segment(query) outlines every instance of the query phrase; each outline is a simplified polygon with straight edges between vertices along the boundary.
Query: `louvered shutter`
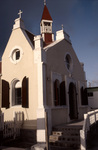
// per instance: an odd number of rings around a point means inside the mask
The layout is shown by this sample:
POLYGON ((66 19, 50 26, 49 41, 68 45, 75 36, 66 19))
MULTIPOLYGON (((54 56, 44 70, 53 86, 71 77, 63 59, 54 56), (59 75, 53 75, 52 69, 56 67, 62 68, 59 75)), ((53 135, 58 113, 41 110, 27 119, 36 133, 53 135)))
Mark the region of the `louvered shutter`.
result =
POLYGON ((22 107, 27 108, 28 108, 28 78, 24 77, 22 83, 22 107))
POLYGON ((60 105, 66 105, 66 101, 65 88, 65 81, 63 81, 60 85, 60 105))
POLYGON ((54 83, 54 102, 55 106, 59 105, 59 81, 56 79, 54 83))
POLYGON ((9 108, 9 83, 7 81, 3 80, 2 81, 2 107, 9 108))
POLYGON ((84 90, 82 86, 81 91, 81 104, 84 105, 85 105, 84 100, 84 90))

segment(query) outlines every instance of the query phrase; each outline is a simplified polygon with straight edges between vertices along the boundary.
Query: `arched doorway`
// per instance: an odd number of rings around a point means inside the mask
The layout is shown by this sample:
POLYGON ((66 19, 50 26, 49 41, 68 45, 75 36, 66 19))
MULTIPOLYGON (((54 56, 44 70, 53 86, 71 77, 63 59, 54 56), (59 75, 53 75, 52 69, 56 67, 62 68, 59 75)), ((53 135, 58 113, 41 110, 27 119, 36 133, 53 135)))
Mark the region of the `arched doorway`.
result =
POLYGON ((77 101, 77 97, 76 88, 75 84, 71 82, 69 86, 69 115, 71 120, 74 119, 78 119, 78 114, 77 101))

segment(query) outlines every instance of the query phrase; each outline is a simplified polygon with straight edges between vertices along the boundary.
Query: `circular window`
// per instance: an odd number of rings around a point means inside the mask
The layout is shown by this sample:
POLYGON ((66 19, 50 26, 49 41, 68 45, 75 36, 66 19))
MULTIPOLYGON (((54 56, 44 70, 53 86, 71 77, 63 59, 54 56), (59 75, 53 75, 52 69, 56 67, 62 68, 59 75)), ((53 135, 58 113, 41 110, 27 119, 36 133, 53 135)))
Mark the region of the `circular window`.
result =
POLYGON ((65 60, 67 69, 70 71, 72 71, 72 65, 73 67, 72 59, 70 55, 71 54, 66 54, 65 60))
POLYGON ((13 48, 11 52, 10 53, 10 57, 9 55, 11 62, 13 62, 15 64, 19 62, 21 60, 23 53, 23 51, 19 48, 14 48, 14 51, 13 48))
POLYGON ((19 60, 20 58, 20 50, 19 49, 15 49, 12 53, 12 60, 15 61, 19 60))

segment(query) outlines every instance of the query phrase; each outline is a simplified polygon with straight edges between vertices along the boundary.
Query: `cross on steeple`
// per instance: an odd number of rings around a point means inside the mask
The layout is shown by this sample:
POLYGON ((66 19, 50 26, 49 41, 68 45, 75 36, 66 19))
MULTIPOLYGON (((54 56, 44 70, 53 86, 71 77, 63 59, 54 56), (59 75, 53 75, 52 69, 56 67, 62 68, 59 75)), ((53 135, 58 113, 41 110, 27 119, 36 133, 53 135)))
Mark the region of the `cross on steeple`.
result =
POLYGON ((21 14, 23 13, 20 9, 18 14, 19 16, 19 18, 21 18, 21 14))
POLYGON ((44 0, 44 5, 46 5, 46 0, 44 0))
POLYGON ((64 30, 64 25, 62 23, 62 30, 64 30))

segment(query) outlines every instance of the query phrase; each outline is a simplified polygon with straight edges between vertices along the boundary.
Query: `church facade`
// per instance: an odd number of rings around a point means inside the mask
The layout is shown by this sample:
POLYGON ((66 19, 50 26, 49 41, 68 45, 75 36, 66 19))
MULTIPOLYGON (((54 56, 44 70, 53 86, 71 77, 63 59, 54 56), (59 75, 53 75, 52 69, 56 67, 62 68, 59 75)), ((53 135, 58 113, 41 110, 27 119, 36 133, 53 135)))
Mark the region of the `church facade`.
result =
POLYGON ((47 126, 48 134, 51 134, 52 127, 59 124, 66 123, 70 122, 74 120, 79 120, 83 119, 83 115, 88 111, 88 105, 86 91, 86 79, 84 70, 83 63, 80 63, 76 55, 74 50, 69 36, 63 29, 56 32, 56 40, 54 40, 54 35, 52 29, 52 25, 53 21, 46 5, 44 5, 44 8, 41 21, 40 26, 41 35, 34 35, 25 28, 23 20, 22 21, 21 16, 17 19, 15 21, 12 32, 2 57, 2 62, 1 81, 2 85, 1 98, 1 110, 4 114, 5 121, 9 120, 13 120, 14 118, 13 116, 14 112, 24 112, 24 120, 23 129, 26 130, 31 129, 29 130, 37 129, 37 142, 46 142, 46 124, 47 126))

